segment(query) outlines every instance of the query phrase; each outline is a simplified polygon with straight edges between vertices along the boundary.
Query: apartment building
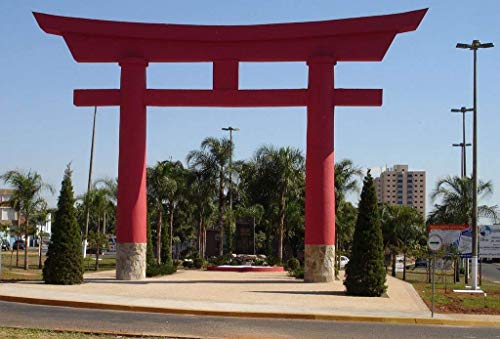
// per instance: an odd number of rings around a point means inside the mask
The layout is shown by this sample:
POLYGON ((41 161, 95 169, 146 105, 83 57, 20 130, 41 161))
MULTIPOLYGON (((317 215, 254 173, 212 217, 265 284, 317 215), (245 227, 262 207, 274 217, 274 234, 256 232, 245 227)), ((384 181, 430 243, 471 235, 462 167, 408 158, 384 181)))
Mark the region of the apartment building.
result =
POLYGON ((409 171, 408 165, 396 165, 392 168, 387 169, 381 173, 380 177, 374 179, 376 187, 378 201, 395 205, 404 205, 414 207, 425 217, 426 195, 426 176, 425 171, 409 171))
POLYGON ((11 242, 10 230, 9 230, 12 225, 16 226, 18 222, 18 215, 16 211, 12 208, 8 206, 3 204, 4 203, 10 200, 11 196, 16 191, 12 189, 0 189, 0 223, 8 227, 4 233, 0 232, 0 238, 11 242))
MULTIPOLYGON (((16 236, 11 232, 12 228, 18 226, 18 213, 12 208, 7 205, 1 204, 10 200, 12 195, 16 191, 13 189, 0 189, 0 223, 7 226, 7 228, 4 232, 0 232, 0 238, 8 241, 12 244, 16 240, 16 236)), ((31 226, 36 226, 38 230, 40 230, 46 234, 50 236, 51 232, 51 214, 49 214, 46 221, 44 223, 31 226)), ((30 236, 28 240, 29 240, 30 246, 36 245, 37 239, 30 236)))

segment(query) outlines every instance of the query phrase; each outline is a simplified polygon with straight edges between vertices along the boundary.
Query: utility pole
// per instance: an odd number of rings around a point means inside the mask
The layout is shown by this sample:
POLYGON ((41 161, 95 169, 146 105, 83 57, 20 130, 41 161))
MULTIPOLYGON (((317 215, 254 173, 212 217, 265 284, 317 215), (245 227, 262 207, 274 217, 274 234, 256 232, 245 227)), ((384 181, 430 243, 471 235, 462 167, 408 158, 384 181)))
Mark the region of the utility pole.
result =
POLYGON ((89 198, 91 187, 92 178, 93 158, 94 152, 95 130, 96 124, 97 106, 94 107, 93 124, 91 146, 90 160, 89 169, 88 181, 87 192, 85 200, 86 219, 85 226, 85 232, 83 240, 83 257, 86 258, 87 243, 89 227, 90 210, 89 205, 89 198))
POLYGON ((472 277, 471 290, 479 290, 478 281, 478 250, 479 246, 478 239, 478 229, 477 224, 478 220, 478 198, 477 190, 478 184, 477 161, 477 111, 478 113, 477 104, 477 53, 478 49, 495 47, 493 43, 482 43, 478 40, 473 40, 472 44, 457 43, 456 48, 473 50, 473 143, 473 171, 472 175, 473 183, 473 198, 472 221, 472 259, 471 263, 472 273, 472 277))

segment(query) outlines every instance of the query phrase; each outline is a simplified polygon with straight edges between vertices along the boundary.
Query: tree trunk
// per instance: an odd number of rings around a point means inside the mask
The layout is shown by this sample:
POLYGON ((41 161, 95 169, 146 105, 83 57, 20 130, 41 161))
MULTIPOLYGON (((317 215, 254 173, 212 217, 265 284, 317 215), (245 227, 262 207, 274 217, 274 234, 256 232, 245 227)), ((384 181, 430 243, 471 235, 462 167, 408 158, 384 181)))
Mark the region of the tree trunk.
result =
POLYGON ((40 230, 39 239, 38 237, 39 241, 38 247, 39 257, 38 268, 41 269, 42 269, 42 245, 43 239, 42 232, 42 228, 40 225, 40 230))
POLYGON ((406 281, 406 262, 407 258, 406 256, 406 252, 404 252, 403 255, 403 280, 406 281))
POLYGON ((207 225, 203 224, 202 234, 203 238, 202 240, 203 252, 203 257, 206 258, 206 226, 207 225))
POLYGON ((103 235, 107 234, 106 233, 107 223, 107 213, 105 210, 103 217, 103 235))
POLYGON ((459 282, 460 280, 460 258, 456 258, 455 261, 455 276, 454 283, 459 282))
POLYGON ((156 249, 157 263, 160 264, 161 264, 161 230, 162 222, 163 210, 163 206, 161 206, 161 208, 159 212, 157 224, 157 244, 156 249))
POLYGON ((24 269, 27 270, 28 270, 28 253, 29 241, 28 237, 29 229, 29 216, 30 215, 26 214, 26 220, 24 236, 25 236, 25 246, 24 269))
POLYGON ((203 251, 203 243, 202 245, 203 237, 203 222, 202 213, 199 213, 198 233, 198 252, 200 257, 203 258, 204 258, 203 251))
POLYGON ((283 251, 284 233, 285 211, 285 194, 286 193, 282 192, 280 197, 279 210, 279 224, 278 253, 278 257, 281 264, 283 260, 283 251))
POLYGON ((19 243, 16 243, 16 268, 20 267, 19 266, 19 243))
POLYGON ((170 253, 172 259, 173 257, 173 229, 174 215, 174 211, 175 207, 173 201, 170 205, 169 225, 170 241, 170 253))
POLYGON ((99 254, 101 245, 100 242, 100 217, 98 217, 97 227, 96 242, 96 256, 95 271, 98 271, 99 267, 99 254))
POLYGON ((219 193, 218 220, 219 234, 220 238, 219 245, 219 254, 221 257, 224 253, 224 227, 223 223, 224 223, 223 217, 224 199, 224 195, 223 191, 224 187, 224 172, 222 168, 219 174, 219 193))
POLYGON ((335 230, 335 266, 334 270, 335 276, 335 280, 340 280, 340 274, 339 276, 340 268, 340 264, 339 245, 339 241, 337 235, 337 227, 335 230))
POLYGON ((394 277, 396 277, 396 252, 394 251, 392 251, 392 266, 391 275, 394 277))

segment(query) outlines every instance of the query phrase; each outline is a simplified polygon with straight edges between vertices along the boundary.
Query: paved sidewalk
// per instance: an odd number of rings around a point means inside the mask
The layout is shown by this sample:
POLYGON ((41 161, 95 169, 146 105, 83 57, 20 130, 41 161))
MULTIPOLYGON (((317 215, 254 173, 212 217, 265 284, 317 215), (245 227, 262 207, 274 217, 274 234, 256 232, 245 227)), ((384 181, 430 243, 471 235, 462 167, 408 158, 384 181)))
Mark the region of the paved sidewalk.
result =
MULTIPOLYGON (((182 270, 173 275, 157 278, 150 278, 143 281, 114 281, 114 271, 99 272, 85 275, 85 284, 73 286, 46 285, 39 282, 1 283, 0 295, 51 300, 58 300, 139 307, 161 308, 183 310, 287 314, 326 315, 365 317, 422 318, 430 318, 430 312, 411 285, 395 278, 387 277, 388 292, 386 297, 375 298, 346 296, 341 282, 309 284, 289 277, 284 272, 268 273, 253 273, 190 271, 182 270)), ((438 315, 439 318, 496 321, 500 324, 500 316, 486 316, 438 315)))

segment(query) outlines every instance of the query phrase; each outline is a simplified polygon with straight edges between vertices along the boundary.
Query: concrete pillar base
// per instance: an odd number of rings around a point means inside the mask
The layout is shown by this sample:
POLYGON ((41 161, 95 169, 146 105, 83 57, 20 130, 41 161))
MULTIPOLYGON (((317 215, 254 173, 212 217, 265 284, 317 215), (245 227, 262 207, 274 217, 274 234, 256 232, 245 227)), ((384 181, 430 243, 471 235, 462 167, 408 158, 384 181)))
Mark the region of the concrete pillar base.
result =
POLYGON ((305 244, 305 256, 304 279, 305 282, 330 282, 334 280, 334 269, 335 247, 334 245, 311 245, 305 244))
POLYGON ((146 278, 146 251, 147 243, 116 243, 116 280, 140 280, 146 278))

